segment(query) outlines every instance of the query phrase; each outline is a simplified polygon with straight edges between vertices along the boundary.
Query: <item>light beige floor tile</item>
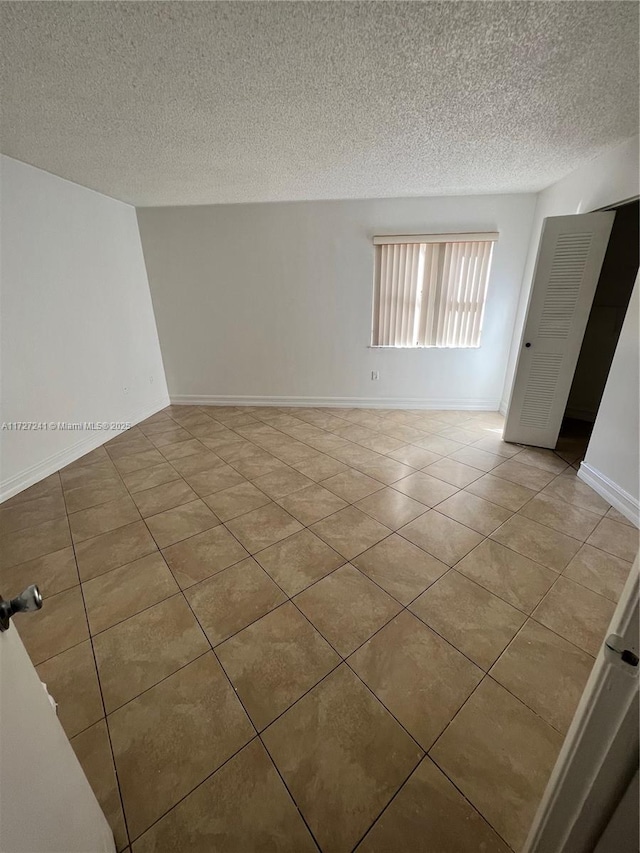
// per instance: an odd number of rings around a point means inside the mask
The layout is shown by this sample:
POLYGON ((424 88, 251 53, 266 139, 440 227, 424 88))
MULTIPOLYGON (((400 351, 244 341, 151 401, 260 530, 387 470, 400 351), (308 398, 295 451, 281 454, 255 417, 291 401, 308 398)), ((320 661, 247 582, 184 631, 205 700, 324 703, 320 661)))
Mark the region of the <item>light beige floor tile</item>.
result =
POLYGON ((518 457, 514 459, 510 459, 493 469, 492 474, 501 479, 520 485, 524 486, 535 491, 539 491, 547 485, 555 478, 555 474, 536 467, 519 462, 518 457))
POLYGON ((108 721, 119 780, 130 834, 135 839, 146 829, 250 740, 255 732, 214 655, 211 651, 178 671, 109 716, 108 721))
POLYGON ((491 670, 491 676, 546 721, 563 734, 567 731, 594 662, 593 658, 556 634, 533 620, 529 620, 491 670))
POLYGON ((9 599, 21 593, 30 584, 36 584, 39 588, 41 595, 46 598, 78 584, 79 578, 73 549, 71 546, 8 568, 0 569, 0 585, 4 599, 9 599))
POLYGON ((345 471, 347 467, 345 464, 324 454, 319 455, 319 456, 293 463, 293 467, 297 469, 302 474, 317 482, 345 471))
POLYGON ((437 461, 443 457, 428 450, 409 444, 390 453, 389 456, 413 468, 423 468, 437 461))
POLYGON ((533 613, 533 618, 593 656, 597 655, 604 638, 616 605, 609 600, 564 577, 560 577, 533 613))
POLYGON ((605 516, 610 519, 636 528, 637 530, 637 525, 624 516, 623 514, 613 507, 610 507, 605 516))
POLYGON ((537 492, 524 486, 501 479, 491 474, 487 474, 469 485, 464 490, 514 512, 518 510, 534 497, 537 492))
POLYGON ((564 576, 613 601, 617 603, 632 566, 632 564, 585 543, 563 571, 564 576))
POLYGON ((263 475, 277 471, 286 471, 288 467, 283 461, 268 453, 263 452, 249 457, 233 460, 233 467, 246 478, 253 480, 263 475))
POLYGON ((216 653, 256 728, 262 730, 337 665, 340 658, 322 637, 291 603, 287 602, 217 647, 216 653))
POLYGON ((248 481, 216 492, 203 499, 220 520, 224 522, 270 503, 270 498, 248 481))
POLYGON ((349 664, 375 694, 424 749, 428 750, 481 680, 482 671, 414 616, 404 610, 349 658, 349 664))
POLYGON ((262 550, 275 543, 290 536, 302 529, 301 525, 281 507, 272 503, 231 520, 227 524, 228 529, 245 547, 252 554, 262 550))
POLYGON ((357 848, 357 853, 387 853, 394 850, 412 851, 412 853, 505 853, 511 853, 508 847, 430 759, 426 756, 395 798, 391 802, 357 848))
POLYGON ((282 589, 291 597, 345 563, 345 559, 309 530, 302 530, 292 536, 256 554, 256 559, 282 589))
POLYGON ((245 478, 233 468, 228 465, 224 464, 205 471, 185 476, 184 478, 200 497, 205 497, 213 493, 221 491, 246 482, 245 478))
POLYGON ((478 469, 486 473, 492 470, 504 461, 504 458, 492 453, 487 452, 474 446, 468 446, 451 455, 450 459, 460 462, 478 469))
POLYGON ((443 458, 425 468, 424 472, 428 475, 435 477, 459 488, 463 488, 482 476, 482 471, 469 465, 464 464, 451 458, 443 458))
MULTIPOLYGON (((3 509, 23 502, 32 500, 59 492, 61 487, 61 475, 68 474, 71 472, 71 468, 66 468, 43 479, 37 483, 25 489, 2 502, 3 509)), ((102 460, 110 464, 105 450, 102 460)))
POLYGON ((568 466, 565 460, 561 459, 553 450, 547 450, 542 448, 530 447, 526 447, 517 455, 517 462, 539 468, 557 475, 563 472, 568 466))
POLYGON ((563 736, 489 677, 482 682, 432 749, 430 756, 462 793, 515 851, 520 849, 525 839, 562 743, 563 736))
POLYGON ((123 481, 131 494, 176 480, 180 478, 178 472, 168 463, 161 464, 123 475, 123 481))
POLYGON ((326 517, 346 507, 346 502, 319 484, 315 483, 277 501, 286 511, 304 525, 309 525, 326 517))
POLYGON ((49 494, 29 501, 24 501, 8 507, 0 504, 0 536, 34 527, 45 522, 66 516, 65 500, 60 489, 49 494))
POLYGON ((381 456, 376 460, 357 464, 356 467, 363 473, 387 485, 391 485, 399 480, 404 478, 414 472, 413 468, 398 461, 385 456, 381 456))
POLYGON ((459 522, 481 534, 488 535, 510 517, 512 512, 466 491, 460 491, 438 505, 437 511, 459 522))
POLYGON ((216 645, 238 632, 287 600, 286 596, 261 567, 252 558, 248 558, 222 571, 187 590, 186 597, 198 620, 212 645, 216 645))
POLYGON ((294 469, 290 468, 273 472, 256 478, 253 482, 259 489, 270 497, 274 499, 282 498, 308 486, 312 485, 313 481, 294 469))
POLYGON ((207 450, 205 451, 191 454, 170 460, 172 465, 191 485, 190 478, 224 465, 223 460, 215 453, 207 450))
POLYGON ((376 583, 401 603, 405 605, 414 599, 432 583, 447 571, 449 567, 417 546, 396 534, 393 534, 353 559, 352 563, 376 583))
POLYGON ((103 706, 91 642, 87 640, 40 664, 37 668, 38 677, 47 687, 49 693, 57 703, 57 715, 69 739, 104 717, 103 706))
POLYGON ((457 490, 457 487, 448 484, 441 480, 423 472, 417 472, 393 484, 395 489, 415 499, 429 507, 432 507, 454 494, 457 490))
POLYGON ((425 505, 392 488, 385 488, 357 502, 356 506, 363 511, 392 530, 395 530, 428 510, 425 505))
POLYGON ((207 651, 209 644, 182 595, 179 594, 153 606, 95 636, 93 642, 102 692, 107 713, 111 712, 207 651))
POLYGON ((81 580, 85 581, 111 570, 131 562, 157 550, 157 546, 144 522, 139 521, 78 544, 75 549, 78 568, 81 580))
POLYGON ((348 507, 312 525, 311 530, 347 559, 351 559, 371 547, 391 533, 390 529, 371 518, 354 507, 348 507))
POLYGON ((164 457, 171 462, 173 459, 178 459, 198 453, 202 455, 207 449, 202 442, 194 438, 190 439, 192 440, 180 442, 176 444, 166 446, 161 448, 161 452, 164 457))
POLYGON ((144 834, 134 845, 134 853, 163 853, 170 850, 187 850, 191 853, 244 853, 248 851, 271 850, 281 853, 313 853, 317 848, 297 809, 264 748, 258 739, 254 739, 235 756, 144 834))
POLYGON ((330 451, 330 455, 349 466, 375 461, 379 455, 368 449, 352 443, 349 443, 330 451))
POLYGON ((344 658, 348 655, 399 612, 400 604, 350 564, 338 569, 295 597, 295 603, 320 632, 344 658))
POLYGON ((449 439, 443 436, 432 434, 423 439, 422 438, 413 443, 417 446, 435 453, 442 456, 446 456, 462 449, 465 445, 460 442, 449 439))
POLYGON ((363 446, 381 454, 386 454, 398 449, 404 445, 404 442, 387 435, 381 434, 377 434, 372 437, 363 439, 359 443, 363 446))
POLYGON ((65 490, 64 497, 67 513, 73 513, 119 499, 127 496, 127 491, 121 479, 113 479, 98 485, 89 485, 65 490))
POLYGON ((160 485, 135 493, 133 499, 142 517, 147 518, 151 516, 197 500, 197 495, 184 480, 179 479, 160 485))
POLYGON ((153 435, 149 437, 152 443, 156 448, 160 449, 166 446, 172 445, 185 441, 191 440, 193 436, 187 431, 177 426, 174 428, 168 429, 158 434, 153 435))
POLYGON ((600 521, 601 517, 585 509, 568 504, 543 493, 540 493, 521 509, 519 514, 581 541, 586 540, 600 521))
POLYGON ((102 534, 135 522, 140 519, 140 515, 132 499, 128 495, 98 506, 77 512, 69 516, 69 522, 74 543, 79 543, 102 534))
POLYGON ((410 737, 350 670, 344 664, 319 684, 263 733, 263 741, 323 851, 350 851, 424 754, 410 737))
POLYGON ((455 566, 457 570, 515 607, 530 614, 557 578, 557 573, 487 538, 455 566))
POLYGON ((491 666, 524 623, 526 618, 524 614, 455 570, 451 570, 432 585, 410 605, 410 610, 450 643, 485 671, 491 666))
POLYGON ((508 458, 518 454, 522 449, 521 445, 516 445, 504 442, 501 435, 494 435, 486 436, 473 443, 473 447, 477 448, 508 458))
POLYGON ((71 491, 78 488, 93 488, 103 485, 107 486, 115 482, 123 482, 116 466, 106 455, 104 460, 89 466, 76 467, 72 465, 59 471, 60 481, 65 492, 71 491))
POLYGON ((520 515, 515 515, 491 534, 491 538, 519 553, 557 572, 561 572, 580 548, 581 543, 577 540, 558 532, 520 515))
POLYGON ((603 518, 587 541, 590 545, 632 563, 638 553, 639 538, 637 529, 629 525, 620 523, 609 518, 603 518))
POLYGON ((164 548, 200 533, 218 525, 220 521, 201 500, 195 500, 146 518, 146 523, 158 546, 164 548))
POLYGON ((61 653, 87 639, 89 634, 81 590, 78 586, 56 594, 44 601, 41 611, 30 613, 18 613, 13 616, 13 621, 32 661, 35 666, 61 653))
POLYGON ((218 526, 171 546, 162 552, 174 576, 182 589, 186 588, 246 558, 249 554, 232 535, 222 526, 218 526))
POLYGON ((408 524, 399 530, 400 535, 422 548, 430 554, 448 565, 454 565, 482 541, 482 536, 464 525, 445 516, 435 510, 431 510, 408 524))
POLYGON ((349 503, 356 501, 381 489, 382 485, 381 482, 360 472, 353 469, 348 470, 322 481, 321 485, 349 503))
POLYGON ((22 531, 19 531, 0 537, 0 568, 9 568, 16 565, 60 550, 72 544, 67 518, 59 518, 22 531))
POLYGON ((177 593, 180 589, 160 553, 156 551, 131 563, 113 570, 83 583, 83 591, 89 626, 92 634, 96 634, 177 593))
POLYGON ((157 449, 153 449, 140 452, 130 455, 115 459, 114 464, 121 475, 151 467, 166 462, 165 458, 157 449))
POLYGON ((113 833, 117 852, 124 850, 128 842, 121 802, 106 722, 101 720, 71 740, 71 744, 93 791, 103 811, 113 833))

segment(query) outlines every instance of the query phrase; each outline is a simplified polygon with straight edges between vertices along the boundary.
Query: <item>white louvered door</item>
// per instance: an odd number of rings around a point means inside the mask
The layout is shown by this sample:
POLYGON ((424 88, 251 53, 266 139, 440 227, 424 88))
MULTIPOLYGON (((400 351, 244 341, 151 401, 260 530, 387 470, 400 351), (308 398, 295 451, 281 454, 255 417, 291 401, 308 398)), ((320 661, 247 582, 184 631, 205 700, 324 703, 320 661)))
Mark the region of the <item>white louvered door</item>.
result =
POLYGON ((544 220, 534 275, 530 300, 504 433, 505 441, 550 448, 555 448, 570 389, 615 215, 614 211, 587 214, 553 217, 544 220))

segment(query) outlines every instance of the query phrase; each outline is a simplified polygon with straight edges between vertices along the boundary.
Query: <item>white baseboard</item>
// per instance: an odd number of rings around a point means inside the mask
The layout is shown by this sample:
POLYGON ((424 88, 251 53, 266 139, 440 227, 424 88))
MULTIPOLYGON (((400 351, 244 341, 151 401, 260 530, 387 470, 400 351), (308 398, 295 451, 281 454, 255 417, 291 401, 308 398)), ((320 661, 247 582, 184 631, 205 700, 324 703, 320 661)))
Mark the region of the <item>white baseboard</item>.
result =
POLYGON ((499 400, 475 399, 457 399, 391 398, 337 397, 289 397, 267 396, 252 397, 244 396, 191 395, 171 395, 171 404, 178 405, 241 406, 305 407, 332 407, 365 408, 443 410, 498 411, 499 400))
MULTIPOLYGON (((7 480, 0 482, 0 503, 19 493, 105 443, 114 437, 111 432, 97 431, 92 431, 88 436, 66 448, 46 458, 7 480)), ((117 420, 130 423, 134 425, 147 418, 169 405, 169 396, 164 396, 151 406, 147 406, 144 410, 139 410, 128 416, 117 418, 117 420)))
POLYGON ((640 506, 639 501, 596 469, 583 461, 578 472, 578 477, 629 520, 637 526, 640 522, 640 506))

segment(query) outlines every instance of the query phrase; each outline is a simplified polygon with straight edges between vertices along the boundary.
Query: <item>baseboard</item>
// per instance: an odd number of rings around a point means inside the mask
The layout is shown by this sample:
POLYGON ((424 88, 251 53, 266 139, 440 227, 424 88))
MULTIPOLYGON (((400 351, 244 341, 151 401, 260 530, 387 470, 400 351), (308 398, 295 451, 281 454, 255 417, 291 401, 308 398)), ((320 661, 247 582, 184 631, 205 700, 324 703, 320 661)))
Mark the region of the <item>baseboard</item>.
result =
POLYGON ((242 396, 194 395, 171 395, 171 404, 178 405, 238 406, 327 407, 368 408, 442 410, 498 411, 499 401, 482 399, 458 399, 389 398, 339 397, 288 397, 266 396, 254 397, 242 396))
MULTIPOLYGON (((99 447, 115 436, 103 431, 96 431, 91 433, 87 437, 56 453, 5 481, 0 482, 0 503, 10 498, 93 450, 99 447)), ((169 396, 164 396, 153 404, 128 416, 117 418, 117 420, 128 422, 134 425, 147 418, 169 405, 169 396)))
POLYGON ((639 501, 596 469, 583 461, 578 472, 578 477, 628 519, 638 527, 640 521, 640 506, 639 501))

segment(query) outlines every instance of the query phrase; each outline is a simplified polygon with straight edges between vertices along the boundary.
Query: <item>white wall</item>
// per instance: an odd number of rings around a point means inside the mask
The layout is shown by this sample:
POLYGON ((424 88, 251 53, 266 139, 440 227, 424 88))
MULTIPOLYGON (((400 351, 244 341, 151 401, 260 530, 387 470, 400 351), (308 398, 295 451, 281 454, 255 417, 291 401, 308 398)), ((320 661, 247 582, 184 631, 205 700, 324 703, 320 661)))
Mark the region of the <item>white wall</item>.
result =
POLYGON ((434 406, 497 408, 503 388, 510 338, 519 296, 535 204, 534 195, 486 196, 260 204, 138 209, 138 218, 171 398, 184 402, 191 399, 247 402, 254 398, 289 399, 293 402, 400 402, 410 400, 434 406), (378 350, 370 348, 373 271, 372 237, 376 234, 499 231, 490 282, 481 349, 459 350, 378 350), (371 370, 380 370, 380 381, 371 381, 371 370))
MULTIPOLYGON (((0 160, 1 334, 1 421, 70 422, 93 421, 136 421, 167 404, 167 389, 134 208, 4 156, 0 160)), ((0 431, 0 498, 6 498, 109 439, 114 432, 39 431, 23 432, 0 431)))
POLYGON ((637 196, 639 192, 639 138, 635 137, 607 151, 538 194, 522 289, 517 312, 502 399, 502 409, 506 410, 510 396, 528 306, 535 263, 543 222, 546 217, 590 212, 637 196))
POLYGON ((580 471, 581 477, 592 486, 630 519, 638 524, 638 510, 640 467, 639 447, 640 443, 640 322, 640 279, 637 279, 625 318, 586 455, 580 471))

